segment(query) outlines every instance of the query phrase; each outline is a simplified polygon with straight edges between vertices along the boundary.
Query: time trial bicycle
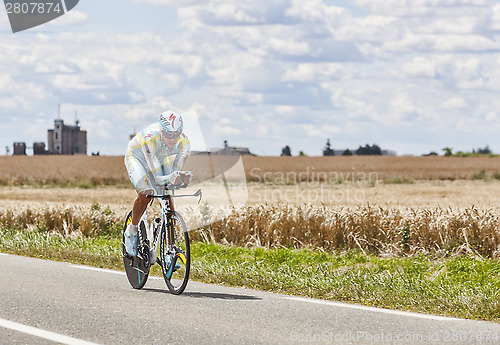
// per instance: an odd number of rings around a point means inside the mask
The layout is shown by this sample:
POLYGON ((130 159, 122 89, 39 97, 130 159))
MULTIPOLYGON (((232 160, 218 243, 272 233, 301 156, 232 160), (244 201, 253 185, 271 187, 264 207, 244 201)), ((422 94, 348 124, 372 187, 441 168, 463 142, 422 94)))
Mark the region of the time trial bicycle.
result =
MULTIPOLYGON (((138 255, 134 257, 129 255, 125 250, 123 234, 121 243, 124 265, 128 280, 132 287, 136 289, 142 289, 146 283, 151 266, 157 263, 161 266, 164 279, 169 290, 172 294, 179 295, 185 290, 189 277, 191 260, 189 238, 186 225, 180 213, 174 210, 173 198, 190 196, 199 197, 198 204, 203 196, 200 188, 193 194, 175 195, 174 190, 187 187, 186 183, 180 185, 168 185, 162 188, 163 193, 159 195, 148 195, 152 200, 150 206, 156 198, 161 206, 161 217, 156 218, 148 225, 147 209, 140 220, 138 230, 138 255)), ((126 218, 124 226, 124 233, 132 218, 132 211, 130 211, 126 218)))

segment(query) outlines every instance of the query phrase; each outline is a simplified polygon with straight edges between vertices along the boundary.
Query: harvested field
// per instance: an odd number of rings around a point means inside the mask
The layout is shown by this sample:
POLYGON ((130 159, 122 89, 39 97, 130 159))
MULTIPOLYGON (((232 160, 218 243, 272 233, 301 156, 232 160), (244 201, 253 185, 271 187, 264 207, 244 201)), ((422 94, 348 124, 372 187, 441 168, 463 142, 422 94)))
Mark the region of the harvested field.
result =
MULTIPOLYGON (((307 181, 312 182, 326 182, 335 183, 360 180, 373 182, 382 181, 391 183, 412 182, 416 180, 446 180, 471 179, 475 177, 496 179, 500 178, 500 157, 395 157, 383 156, 289 157, 260 157, 242 156, 247 179, 256 182, 287 184, 307 181)), ((86 182, 90 185, 127 184, 128 180, 122 156, 2 156, 0 160, 0 184, 7 185, 32 184, 59 184, 72 186, 79 182, 86 182)), ((188 160, 186 168, 205 164, 206 157, 193 156, 188 160)))
POLYGON ((55 155, 53 156, 8 156, 0 157, 0 184, 7 185, 14 185, 31 184, 46 185, 54 184, 59 185, 78 186, 78 183, 87 183, 88 186, 95 185, 104 185, 122 183, 128 182, 128 176, 123 161, 123 157, 85 156, 75 156, 55 155))
MULTIPOLYGON (((409 184, 388 184, 378 183, 372 186, 360 183, 327 184, 315 183, 302 183, 291 185, 271 185, 260 183, 248 183, 248 204, 280 204, 299 205, 308 204, 313 205, 344 206, 372 205, 386 207, 442 207, 465 208, 473 206, 483 208, 500 206, 500 181, 472 181, 460 180, 458 181, 426 181, 409 184)), ((45 205, 65 205, 69 204, 83 206, 96 202, 103 205, 108 205, 113 209, 129 208, 137 194, 130 183, 126 188, 109 186, 85 189, 81 188, 38 188, 31 186, 8 186, 0 187, 0 208, 27 203, 36 207, 41 207, 45 205)))
POLYGON ((338 156, 336 157, 244 157, 244 161, 247 178, 253 181, 266 182, 283 179, 285 183, 289 182, 309 181, 316 182, 320 181, 335 182, 366 180, 374 181, 379 180, 390 182, 410 182, 414 180, 446 180, 471 179, 482 172, 488 176, 496 176, 500 171, 500 157, 469 157, 465 158, 455 157, 402 157, 380 156, 338 156))

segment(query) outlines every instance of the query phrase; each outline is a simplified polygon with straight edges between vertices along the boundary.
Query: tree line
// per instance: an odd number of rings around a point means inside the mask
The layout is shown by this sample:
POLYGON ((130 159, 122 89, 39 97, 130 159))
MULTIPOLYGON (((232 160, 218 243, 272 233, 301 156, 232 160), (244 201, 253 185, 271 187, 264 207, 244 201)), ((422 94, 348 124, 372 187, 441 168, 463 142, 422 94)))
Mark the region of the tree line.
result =
MULTIPOLYGON (((352 151, 348 149, 344 150, 341 154, 342 156, 363 155, 382 155, 382 151, 381 147, 375 144, 370 145, 366 144, 365 146, 361 146, 356 150, 352 151)), ((323 150, 323 156, 334 156, 335 152, 331 145, 330 141, 328 138, 326 144, 323 150)), ((287 145, 282 148, 281 156, 292 156, 291 147, 287 145)), ((304 152, 300 151, 298 156, 305 156, 304 152)))
MULTIPOLYGON (((448 157, 460 157, 483 156, 496 156, 489 147, 488 144, 483 148, 472 149, 472 152, 468 152, 458 151, 454 154, 452 148, 448 147, 442 148, 443 156, 448 157)), ((383 151, 379 145, 375 144, 371 145, 367 144, 363 146, 360 145, 358 149, 352 151, 348 149, 344 150, 340 155, 344 156, 361 155, 382 155, 383 151)), ((332 147, 331 143, 328 138, 326 144, 323 150, 323 156, 335 156, 335 151, 332 147)), ((292 156, 291 147, 287 145, 282 148, 281 156, 292 156)), ((423 156, 436 156, 439 154, 433 151, 428 154, 423 154, 423 156)), ((301 156, 306 156, 306 154, 301 150, 298 155, 301 156)))

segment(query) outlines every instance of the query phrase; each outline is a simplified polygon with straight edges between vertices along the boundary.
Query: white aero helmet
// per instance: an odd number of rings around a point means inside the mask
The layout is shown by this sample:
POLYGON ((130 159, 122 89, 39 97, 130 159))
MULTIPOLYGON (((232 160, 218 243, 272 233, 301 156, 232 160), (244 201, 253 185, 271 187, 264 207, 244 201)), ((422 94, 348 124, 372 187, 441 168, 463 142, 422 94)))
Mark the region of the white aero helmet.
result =
POLYGON ((183 120, 181 115, 173 111, 167 111, 160 114, 159 123, 162 134, 168 138, 172 138, 177 137, 177 138, 181 135, 183 128, 183 120))

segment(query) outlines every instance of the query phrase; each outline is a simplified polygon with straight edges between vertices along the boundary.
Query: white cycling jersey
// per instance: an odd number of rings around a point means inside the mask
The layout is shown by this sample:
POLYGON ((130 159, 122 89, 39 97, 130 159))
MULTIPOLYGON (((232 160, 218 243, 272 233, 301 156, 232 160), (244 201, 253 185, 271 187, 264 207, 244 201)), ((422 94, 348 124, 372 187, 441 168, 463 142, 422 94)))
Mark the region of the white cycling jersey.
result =
POLYGON ((190 152, 190 140, 182 133, 176 145, 171 150, 161 139, 161 129, 157 122, 146 127, 137 134, 129 143, 125 157, 125 164, 131 181, 138 192, 154 191, 160 192, 156 185, 163 185, 168 179, 169 175, 177 171, 181 171, 185 161, 190 152))

